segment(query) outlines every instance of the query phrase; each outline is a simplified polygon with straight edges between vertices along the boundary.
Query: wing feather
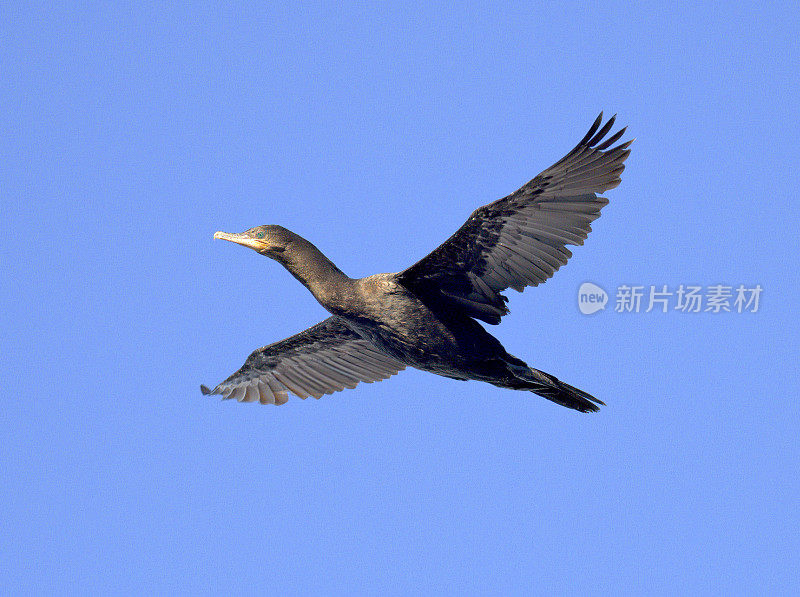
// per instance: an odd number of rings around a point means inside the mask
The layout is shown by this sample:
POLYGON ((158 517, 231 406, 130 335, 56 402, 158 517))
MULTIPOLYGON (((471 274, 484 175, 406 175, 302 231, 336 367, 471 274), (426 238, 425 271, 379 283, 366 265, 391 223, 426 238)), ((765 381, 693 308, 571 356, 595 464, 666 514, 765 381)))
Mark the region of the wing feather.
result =
POLYGON ((624 135, 625 127, 605 139, 616 121, 614 116, 602 126, 602 112, 578 145, 560 160, 511 195, 477 209, 457 232, 423 259, 397 275, 398 282, 445 307, 460 309, 468 315, 496 325, 508 310, 506 297, 499 293, 510 287, 522 292, 526 286, 535 286, 548 280, 573 255, 565 245, 582 245, 591 230, 591 223, 609 201, 598 194, 618 186, 632 140, 612 147, 624 135))
POLYGON ((385 379, 405 368, 404 364, 384 354, 345 325, 341 319, 334 316, 296 335, 253 352, 242 367, 212 390, 201 385, 203 394, 219 394, 225 399, 234 399, 238 401, 280 405, 288 401, 288 391, 302 398, 312 396, 318 399, 325 395, 348 388, 353 388, 360 382, 372 382, 385 379))

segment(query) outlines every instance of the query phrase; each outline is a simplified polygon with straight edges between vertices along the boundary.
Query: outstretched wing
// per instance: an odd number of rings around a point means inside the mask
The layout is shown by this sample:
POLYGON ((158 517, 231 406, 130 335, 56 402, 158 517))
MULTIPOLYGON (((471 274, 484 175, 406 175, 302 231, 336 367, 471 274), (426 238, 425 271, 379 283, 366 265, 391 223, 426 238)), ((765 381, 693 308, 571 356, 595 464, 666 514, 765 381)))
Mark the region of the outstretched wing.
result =
POLYGON ((243 402, 254 402, 258 400, 263 404, 283 404, 288 401, 287 390, 304 399, 310 395, 318 399, 323 395, 354 387, 360 382, 372 382, 385 379, 405 368, 404 364, 380 352, 371 344, 359 336, 344 324, 340 318, 333 316, 291 337, 254 351, 248 358, 242 368, 211 390, 201 385, 202 394, 220 394, 226 399, 233 398, 243 402))
POLYGON ((549 279, 571 256, 566 244, 581 245, 591 230, 590 223, 600 215, 600 209, 609 202, 596 194, 618 186, 632 140, 609 149, 625 132, 624 128, 603 141, 615 122, 613 117, 601 128, 602 112, 579 144, 562 159, 512 194, 476 210, 456 233, 427 256, 397 275, 400 283, 444 307, 458 309, 471 316, 496 325, 507 312, 507 298, 499 293, 510 287, 520 292, 528 285, 535 286, 549 279))

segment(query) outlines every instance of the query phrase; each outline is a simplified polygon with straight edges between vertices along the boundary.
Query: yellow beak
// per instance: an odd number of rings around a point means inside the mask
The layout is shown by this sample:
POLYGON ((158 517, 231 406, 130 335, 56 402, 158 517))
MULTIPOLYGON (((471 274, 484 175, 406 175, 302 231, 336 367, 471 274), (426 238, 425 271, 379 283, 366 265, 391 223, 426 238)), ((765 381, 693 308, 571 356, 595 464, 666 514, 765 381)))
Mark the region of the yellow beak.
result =
POLYGON ((265 247, 265 243, 260 240, 245 236, 243 234, 229 233, 219 231, 214 234, 214 239, 219 239, 228 241, 248 247, 257 251, 265 247))

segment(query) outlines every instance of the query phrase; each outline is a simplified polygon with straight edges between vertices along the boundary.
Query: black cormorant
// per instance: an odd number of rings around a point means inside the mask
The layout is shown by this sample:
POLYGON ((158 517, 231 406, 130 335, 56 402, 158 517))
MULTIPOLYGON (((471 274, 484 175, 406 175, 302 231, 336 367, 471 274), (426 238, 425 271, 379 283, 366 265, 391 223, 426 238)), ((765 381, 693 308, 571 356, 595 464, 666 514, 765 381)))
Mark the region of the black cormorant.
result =
POLYGON ((333 393, 357 384, 385 379, 409 366, 459 380, 479 380, 504 388, 530 391, 559 404, 583 412, 596 411, 603 402, 512 356, 475 319, 494 325, 508 312, 507 298, 500 293, 509 287, 521 292, 528 285, 535 286, 547 280, 572 256, 565 244, 582 245, 607 199, 596 195, 618 186, 632 140, 610 148, 624 134, 625 128, 604 140, 614 122, 613 116, 601 129, 602 112, 578 145, 562 159, 510 195, 477 209, 453 236, 420 261, 401 272, 351 279, 326 257, 313 244, 281 226, 258 226, 240 234, 216 233, 213 237, 241 244, 279 262, 306 287, 332 316, 296 335, 254 351, 240 369, 212 390, 201 385, 202 392, 249 402, 284 404, 288 390, 302 398, 333 393))

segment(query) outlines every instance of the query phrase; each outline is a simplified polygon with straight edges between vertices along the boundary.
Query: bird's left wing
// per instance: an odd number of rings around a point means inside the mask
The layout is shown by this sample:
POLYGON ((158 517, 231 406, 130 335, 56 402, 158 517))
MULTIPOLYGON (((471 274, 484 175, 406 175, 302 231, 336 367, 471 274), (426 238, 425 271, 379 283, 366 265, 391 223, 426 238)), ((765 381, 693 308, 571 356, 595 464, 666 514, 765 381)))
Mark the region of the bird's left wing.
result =
POLYGON ((528 285, 537 285, 547 280, 572 256, 566 244, 582 244, 591 230, 590 223, 600 215, 600 209, 609 202, 596 194, 618 186, 631 141, 611 147, 624 133, 623 129, 603 140, 614 124, 614 116, 601 128, 602 112, 585 136, 570 153, 512 194, 480 208, 446 241, 423 259, 397 275, 399 282, 443 307, 457 310, 491 324, 499 324, 501 316, 507 313, 506 298, 499 293, 509 287, 522 291, 528 285))
POLYGON ((370 343, 362 338, 345 325, 340 318, 333 316, 291 337, 256 350, 248 358, 242 368, 211 390, 205 386, 201 386, 202 394, 220 394, 225 399, 233 398, 243 402, 259 401, 263 404, 283 404, 288 401, 287 390, 302 398, 313 396, 318 399, 323 395, 354 387, 360 382, 372 382, 385 379, 405 368, 404 364, 380 352, 370 343))

